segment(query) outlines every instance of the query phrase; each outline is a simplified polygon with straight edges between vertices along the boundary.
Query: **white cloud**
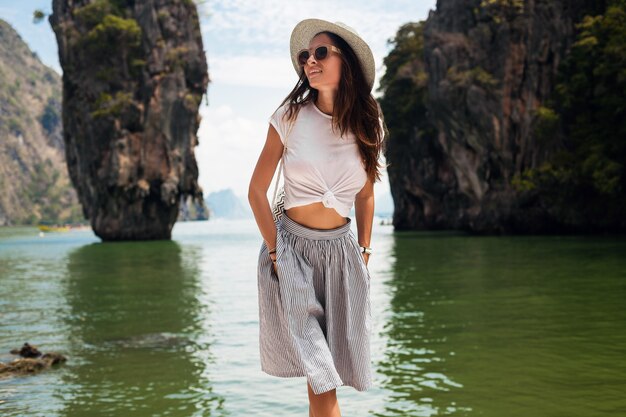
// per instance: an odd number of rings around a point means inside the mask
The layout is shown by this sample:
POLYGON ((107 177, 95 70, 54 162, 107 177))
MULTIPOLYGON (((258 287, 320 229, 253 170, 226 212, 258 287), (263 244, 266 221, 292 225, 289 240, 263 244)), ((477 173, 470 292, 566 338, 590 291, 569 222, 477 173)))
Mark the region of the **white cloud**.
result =
POLYGON ((226 56, 213 55, 210 60, 210 76, 213 84, 228 84, 240 86, 273 87, 282 88, 289 91, 297 81, 298 77, 294 69, 288 56, 252 56, 248 55, 226 56))
POLYGON ((231 187, 237 195, 246 195, 248 185, 258 157, 263 146, 267 130, 267 123, 243 118, 231 107, 223 105, 215 107, 201 107, 202 120, 198 134, 199 144, 195 151, 199 169, 199 182, 206 196, 209 192, 231 187))
POLYGON ((425 18, 428 10, 435 2, 423 2, 390 0, 385 2, 356 0, 352 1, 320 0, 314 1, 294 0, 287 2, 280 0, 215 0, 209 6, 211 15, 207 22, 205 33, 218 35, 236 36, 240 45, 265 43, 282 43, 287 44, 292 27, 299 21, 306 18, 314 17, 332 21, 342 21, 353 27, 367 40, 371 42, 383 36, 382 42, 374 42, 375 45, 385 44, 386 37, 393 35, 401 23, 425 18))
MULTIPOLYGON (((227 67, 239 57, 250 63, 261 62, 258 86, 267 85, 268 79, 277 74, 283 75, 281 64, 291 68, 289 57, 289 39, 292 28, 302 19, 314 17, 332 21, 342 21, 355 29, 369 44, 375 57, 377 73, 375 89, 384 70, 383 59, 389 49, 387 41, 394 36, 399 27, 406 22, 425 19, 429 9, 434 6, 435 1, 422 2, 390 0, 385 2, 318 0, 314 2, 299 0, 287 2, 280 0, 215 0, 208 5, 210 16, 204 23, 203 31, 209 52, 211 68, 219 70, 220 66, 227 67), (275 62, 263 56, 284 56, 284 59, 275 62), (223 64, 217 63, 223 58, 230 62, 223 64)), ((234 80, 240 74, 240 70, 235 70, 234 80)), ((256 81, 245 79, 248 85, 256 81)))
POLYGON ((9 20, 13 19, 17 17, 19 13, 18 12, 15 8, 2 6, 1 8, 0 6, 0 16, 5 20, 9 20))

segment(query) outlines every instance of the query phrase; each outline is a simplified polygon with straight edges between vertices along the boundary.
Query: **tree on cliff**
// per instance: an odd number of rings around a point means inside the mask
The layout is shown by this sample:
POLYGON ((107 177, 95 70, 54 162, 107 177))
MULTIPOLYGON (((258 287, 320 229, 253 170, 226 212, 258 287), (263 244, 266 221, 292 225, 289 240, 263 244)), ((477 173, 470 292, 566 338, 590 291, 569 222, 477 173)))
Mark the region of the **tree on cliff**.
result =
POLYGON ((538 134, 540 140, 548 140, 559 135, 558 129, 562 130, 565 146, 539 168, 527 171, 523 177, 527 187, 536 188, 558 207, 562 217, 569 222, 584 223, 603 229, 610 229, 620 224, 625 225, 624 214, 626 201, 626 0, 617 0, 610 3, 603 15, 587 16, 577 25, 578 32, 575 43, 560 69, 554 97, 542 110, 538 134))
MULTIPOLYGON (((424 158, 433 153, 427 149, 436 134, 427 115, 427 84, 428 76, 423 64, 423 51, 424 47, 423 32, 424 21, 417 23, 408 23, 399 28, 394 38, 388 41, 393 48, 384 59, 386 71, 381 79, 379 89, 383 94, 379 100, 387 124, 391 129, 384 155, 389 164, 387 169, 396 213, 411 211, 416 197, 404 192, 397 184, 403 183, 407 176, 420 175, 411 169, 415 158, 424 158)), ((396 218, 393 223, 400 228, 404 226, 401 219, 396 218)), ((419 213, 413 213, 409 216, 419 216, 419 213)))

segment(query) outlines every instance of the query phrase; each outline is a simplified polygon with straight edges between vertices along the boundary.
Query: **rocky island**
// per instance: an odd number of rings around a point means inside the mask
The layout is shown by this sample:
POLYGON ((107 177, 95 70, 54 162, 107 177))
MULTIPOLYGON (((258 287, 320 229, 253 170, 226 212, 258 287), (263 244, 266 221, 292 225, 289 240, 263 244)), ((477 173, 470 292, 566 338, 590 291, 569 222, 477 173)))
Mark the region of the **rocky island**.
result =
POLYGON ((439 0, 426 21, 403 25, 392 42, 393 49, 385 59, 386 72, 381 81, 381 103, 390 132, 386 153, 395 211, 393 222, 396 230, 423 230, 454 229, 478 233, 501 234, 515 233, 626 232, 624 212, 626 205, 626 121, 625 77, 626 53, 622 41, 626 32, 626 6, 623 1, 469 0, 439 0))
POLYGON ((195 201, 202 202, 202 190, 198 183, 198 169, 194 153, 200 119, 198 109, 209 82, 207 66, 196 7, 192 1, 184 0, 171 1, 149 0, 138 2, 122 2, 110 0, 93 0, 77 2, 70 0, 54 0, 49 20, 57 38, 60 62, 63 69, 63 132, 68 170, 86 217, 97 235, 104 240, 126 240, 169 239, 179 212, 180 201, 191 197, 195 201))

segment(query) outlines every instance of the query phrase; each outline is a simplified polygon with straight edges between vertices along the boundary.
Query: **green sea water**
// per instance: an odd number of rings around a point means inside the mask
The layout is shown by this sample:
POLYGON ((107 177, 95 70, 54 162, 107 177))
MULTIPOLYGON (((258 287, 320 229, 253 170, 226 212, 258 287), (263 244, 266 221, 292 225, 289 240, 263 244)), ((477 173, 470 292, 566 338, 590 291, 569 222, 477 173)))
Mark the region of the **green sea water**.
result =
MULTIPOLYGON (((0 416, 309 416, 305 378, 278 378, 261 373, 258 350, 258 311, 256 261, 262 239, 253 221, 213 221, 176 224, 171 241, 101 243, 90 230, 40 235, 35 228, 0 228, 0 362, 14 359, 9 350, 28 342, 45 351, 57 351, 67 356, 67 363, 36 375, 0 379, 0 416)), ((375 385, 366 393, 340 386, 337 391, 343 416, 412 416, 567 417, 626 416, 626 238, 569 236, 541 237, 473 237, 455 233, 393 233, 392 227, 375 225, 372 240, 375 251, 370 261, 372 309, 372 359, 375 385)))

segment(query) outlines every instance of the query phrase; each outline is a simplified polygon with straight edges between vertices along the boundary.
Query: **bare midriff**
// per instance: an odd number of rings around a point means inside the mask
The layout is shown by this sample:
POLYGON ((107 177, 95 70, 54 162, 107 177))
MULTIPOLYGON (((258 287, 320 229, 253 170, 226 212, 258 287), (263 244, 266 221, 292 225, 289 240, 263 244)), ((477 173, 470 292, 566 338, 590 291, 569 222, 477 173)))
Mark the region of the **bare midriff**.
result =
POLYGON ((342 216, 333 208, 328 208, 321 202, 317 202, 315 203, 290 208, 284 211, 289 218, 302 225, 310 228, 319 229, 332 229, 340 227, 347 223, 347 218, 342 216))

